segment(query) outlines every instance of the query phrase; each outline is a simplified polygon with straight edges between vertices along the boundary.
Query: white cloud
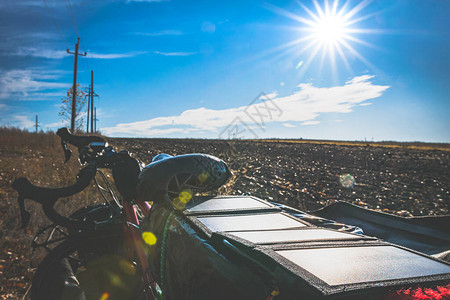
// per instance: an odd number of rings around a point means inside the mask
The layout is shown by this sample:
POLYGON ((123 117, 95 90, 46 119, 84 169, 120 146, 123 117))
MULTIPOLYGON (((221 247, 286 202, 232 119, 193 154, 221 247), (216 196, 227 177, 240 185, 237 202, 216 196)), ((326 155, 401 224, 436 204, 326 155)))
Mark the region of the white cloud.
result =
POLYGON ((103 59, 116 59, 133 57, 144 54, 148 53, 144 51, 134 51, 136 52, 121 53, 111 54, 107 54, 93 53, 91 52, 87 54, 86 58, 103 59))
POLYGON ((12 121, 13 125, 22 128, 29 128, 35 125, 35 123, 26 116, 22 115, 16 115, 12 116, 12 121))
POLYGON ((365 76, 355 77, 344 85, 324 88, 315 87, 311 84, 301 84, 297 86, 301 89, 287 96, 281 97, 273 92, 266 102, 255 102, 250 105, 220 110, 209 109, 204 107, 187 110, 178 115, 153 118, 148 120, 129 123, 118 124, 113 127, 102 128, 102 132, 108 135, 121 136, 151 136, 162 135, 175 132, 182 132, 188 134, 199 130, 219 133, 227 126, 238 120, 250 128, 265 126, 271 122, 280 122, 285 125, 291 122, 302 122, 302 125, 315 125, 321 123, 316 118, 320 115, 326 113, 351 113, 353 108, 368 100, 380 97, 390 86, 374 85, 370 80, 374 76, 365 76), (266 107, 276 107, 282 113, 275 113, 266 107), (260 115, 254 115, 256 111, 260 115), (248 113, 252 111, 253 115, 248 113))
POLYGON ((372 103, 361 103, 360 106, 367 106, 372 105, 372 103))
POLYGON ((51 129, 57 129, 62 127, 66 127, 68 122, 66 121, 62 121, 62 120, 57 122, 46 124, 44 124, 44 127, 51 129))
MULTIPOLYGON (((40 49, 31 47, 22 47, 17 50, 18 51, 12 52, 12 55, 19 56, 28 56, 44 58, 49 59, 56 59, 69 58, 74 56, 71 54, 67 53, 67 51, 59 50, 40 49)), ((103 59, 114 59, 134 57, 140 55, 147 53, 146 51, 133 51, 135 52, 119 53, 112 53, 108 54, 102 53, 88 52, 86 58, 103 59)), ((79 52, 83 54, 85 52, 79 52)))
POLYGON ((168 2, 171 0, 128 0, 125 2, 130 3, 134 2, 147 3, 157 3, 164 2, 168 2))
POLYGON ((196 52, 168 52, 154 51, 153 53, 158 55, 169 56, 188 56, 196 54, 196 52))
POLYGON ((182 31, 178 30, 161 30, 163 31, 151 32, 138 32, 134 33, 137 35, 146 36, 154 36, 152 37, 161 36, 175 36, 182 35, 183 33, 182 31))
POLYGON ((201 30, 202 32, 213 33, 216 31, 216 25, 210 22, 206 21, 204 21, 201 26, 201 30))
POLYGON ((285 127, 292 128, 297 127, 297 126, 290 123, 283 123, 282 125, 285 127))
POLYGON ((320 124, 320 121, 305 121, 307 122, 303 122, 301 125, 307 126, 310 125, 315 125, 320 124))
POLYGON ((64 91, 71 86, 71 83, 65 83, 49 81, 50 79, 59 79, 62 73, 58 71, 30 70, 10 70, 6 71, 0 70, 0 99, 17 100, 46 100, 57 95, 64 95, 64 91), (60 92, 55 91, 60 89, 60 92))
POLYGON ((346 84, 354 84, 362 82, 367 81, 375 77, 374 75, 361 75, 363 76, 358 76, 346 82, 346 84))
POLYGON ((67 57, 69 57, 69 55, 66 51, 60 50, 39 49, 32 47, 22 47, 17 50, 18 51, 12 52, 12 55, 19 56, 28 56, 44 58, 51 59, 61 59, 67 57))

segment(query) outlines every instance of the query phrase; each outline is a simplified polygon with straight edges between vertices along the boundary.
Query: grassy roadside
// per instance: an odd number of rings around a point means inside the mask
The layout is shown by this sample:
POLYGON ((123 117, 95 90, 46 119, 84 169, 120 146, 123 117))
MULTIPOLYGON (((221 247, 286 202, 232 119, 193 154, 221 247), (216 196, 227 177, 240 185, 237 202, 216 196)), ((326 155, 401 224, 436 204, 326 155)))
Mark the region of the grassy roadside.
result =
MULTIPOLYGON (((45 253, 44 251, 32 251, 31 244, 32 238, 39 228, 50 223, 43 213, 39 204, 26 201, 27 208, 31 215, 31 222, 25 229, 21 229, 20 216, 17 200, 17 193, 11 187, 13 180, 19 177, 26 177, 33 183, 39 186, 60 187, 73 183, 80 168, 75 155, 67 164, 63 163, 64 157, 58 137, 53 133, 32 133, 13 128, 4 128, 0 129, 0 299, 21 299, 29 287, 35 269, 45 253)), ((70 199, 62 199, 56 209, 61 213, 67 215, 79 208, 92 202, 94 189, 92 187, 86 191, 70 199)))

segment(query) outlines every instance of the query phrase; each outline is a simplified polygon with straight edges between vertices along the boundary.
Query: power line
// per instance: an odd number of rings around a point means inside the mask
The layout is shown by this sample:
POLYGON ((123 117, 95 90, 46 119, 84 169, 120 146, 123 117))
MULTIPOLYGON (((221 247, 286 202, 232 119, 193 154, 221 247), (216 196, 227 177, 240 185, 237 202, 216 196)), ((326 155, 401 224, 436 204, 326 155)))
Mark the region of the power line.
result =
POLYGON ((53 16, 45 0, 43 0, 44 3, 46 7, 50 17, 51 18, 54 25, 58 32, 60 37, 64 44, 65 44, 66 48, 69 48, 67 43, 64 38, 56 22, 56 21, 53 16))
MULTIPOLYGON (((89 70, 93 70, 93 68, 91 68, 89 61, 89 59, 88 58, 84 59, 84 60, 87 65, 87 69, 89 70)), ((84 50, 86 52, 87 52, 87 48, 82 45, 84 44, 80 45, 84 50)))
POLYGON ((71 15, 72 23, 73 24, 78 37, 80 37, 80 35, 76 20, 75 16, 73 12, 72 7, 70 3, 70 0, 65 0, 66 2, 66 6, 68 10, 70 15, 71 15))
MULTIPOLYGON (((81 62, 82 60, 83 74, 83 78, 87 83, 89 80, 89 76, 88 71, 89 69, 87 65, 85 57, 82 57, 81 62)), ((86 52, 86 48, 85 50, 82 46, 81 48, 81 44, 80 42, 80 47, 82 51, 86 52)))

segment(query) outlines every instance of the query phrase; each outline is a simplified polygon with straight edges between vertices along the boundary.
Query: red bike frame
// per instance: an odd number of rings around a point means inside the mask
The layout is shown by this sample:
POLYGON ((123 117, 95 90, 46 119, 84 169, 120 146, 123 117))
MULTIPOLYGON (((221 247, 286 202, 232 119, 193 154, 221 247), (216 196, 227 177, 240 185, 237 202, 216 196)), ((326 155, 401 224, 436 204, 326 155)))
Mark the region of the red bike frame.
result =
MULTIPOLYGON (((132 241, 133 243, 127 252, 128 259, 132 260, 135 253, 139 261, 140 271, 141 272, 145 287, 145 292, 147 299, 151 300, 155 299, 155 295, 157 288, 156 282, 151 273, 144 244, 139 227, 140 223, 135 209, 133 204, 123 199, 122 203, 124 212, 126 217, 126 223, 124 226, 125 241, 132 241)), ((151 206, 147 202, 136 199, 135 203, 140 208, 145 216, 149 213, 151 206)))

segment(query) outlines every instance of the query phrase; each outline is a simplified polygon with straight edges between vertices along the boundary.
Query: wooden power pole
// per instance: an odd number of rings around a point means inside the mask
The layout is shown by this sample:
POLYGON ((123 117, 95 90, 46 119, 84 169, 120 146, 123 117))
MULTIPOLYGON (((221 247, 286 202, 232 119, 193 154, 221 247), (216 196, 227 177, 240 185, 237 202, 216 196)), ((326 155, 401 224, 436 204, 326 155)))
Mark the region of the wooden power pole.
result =
MULTIPOLYGON (((90 105, 90 118, 91 126, 90 124, 91 133, 93 133, 97 130, 94 129, 96 128, 94 125, 95 120, 94 113, 94 97, 98 97, 98 96, 94 91, 94 87, 93 70, 91 70, 91 83, 89 93, 90 104, 87 105, 90 105)), ((88 114, 88 118, 89 120, 89 116, 88 114)))
POLYGON ((97 131, 97 125, 96 125, 98 120, 96 116, 96 106, 94 109, 94 121, 95 121, 94 125, 95 131, 94 129, 95 134, 97 131))
POLYGON ((39 125, 38 120, 38 115, 36 115, 35 125, 35 129, 36 133, 38 133, 38 129, 39 125))
POLYGON ((93 133, 93 116, 92 118, 93 113, 93 109, 94 105, 93 106, 94 98, 94 91, 93 74, 93 70, 91 70, 91 83, 90 94, 91 116, 91 133, 93 133))
POLYGON ((85 56, 87 55, 87 53, 81 54, 78 53, 80 37, 77 38, 77 42, 75 45, 75 51, 74 53, 69 51, 69 49, 67 49, 67 53, 75 55, 74 64, 73 86, 72 91, 72 101, 71 120, 71 131, 74 132, 75 130, 76 107, 76 93, 77 71, 77 67, 78 55, 85 56))
POLYGON ((85 99, 87 95, 88 97, 87 114, 87 120, 86 133, 89 133, 90 114, 90 100, 91 102, 90 93, 90 86, 88 89, 88 93, 85 97, 85 99))

